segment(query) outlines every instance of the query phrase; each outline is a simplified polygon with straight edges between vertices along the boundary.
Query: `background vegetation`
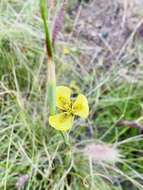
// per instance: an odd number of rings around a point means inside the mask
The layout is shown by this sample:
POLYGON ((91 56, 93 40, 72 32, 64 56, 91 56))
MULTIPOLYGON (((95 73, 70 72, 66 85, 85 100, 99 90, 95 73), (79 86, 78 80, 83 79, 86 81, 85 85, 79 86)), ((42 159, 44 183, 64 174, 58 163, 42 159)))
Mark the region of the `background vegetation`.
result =
MULTIPOLYGON (((118 32, 119 40, 114 35, 114 30, 109 32, 109 39, 103 38, 108 34, 103 31, 99 32, 104 36, 96 35, 99 31, 89 27, 86 31, 82 31, 82 22, 85 30, 87 25, 83 22, 86 13, 90 23, 97 23, 93 16, 89 14, 93 1, 79 3, 76 1, 69 2, 66 9, 64 26, 58 37, 56 48, 56 68, 58 84, 67 85, 71 87, 76 93, 82 92, 87 96, 90 107, 90 115, 87 121, 76 120, 69 136, 73 147, 72 151, 66 147, 60 134, 48 126, 48 108, 45 103, 46 85, 46 59, 44 49, 44 37, 43 24, 41 19, 39 1, 31 0, 1 0, 0 3, 0 152, 0 190, 14 190, 18 188, 16 184, 20 176, 28 175, 27 183, 18 189, 34 190, 56 190, 60 189, 83 190, 89 189, 98 190, 132 190, 143 189, 143 148, 142 131, 143 95, 142 36, 142 21, 139 16, 136 16, 136 23, 128 29, 124 39, 118 32), (85 147, 90 143, 101 144, 110 144, 118 150, 120 154, 120 160, 116 163, 108 163, 100 161, 97 163, 91 161, 88 157, 83 154, 78 149, 85 147), (118 42, 119 46, 115 49, 114 42, 118 42)), ((58 1, 54 10, 51 9, 49 21, 52 29, 55 17, 61 5, 61 1, 58 1)), ((128 11, 122 2, 114 3, 121 6, 125 15, 128 11)), ((131 21, 131 15, 127 13, 126 17, 131 21)), ((126 23, 123 28, 126 29, 126 23)))

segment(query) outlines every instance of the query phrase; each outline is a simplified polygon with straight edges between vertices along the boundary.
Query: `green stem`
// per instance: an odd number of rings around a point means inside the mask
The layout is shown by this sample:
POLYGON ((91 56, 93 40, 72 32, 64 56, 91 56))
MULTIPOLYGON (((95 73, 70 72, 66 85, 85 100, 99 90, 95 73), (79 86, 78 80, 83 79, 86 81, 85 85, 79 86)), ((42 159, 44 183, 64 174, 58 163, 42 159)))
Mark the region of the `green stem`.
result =
POLYGON ((55 65, 49 57, 48 62, 48 101, 50 109, 50 113, 51 115, 55 115, 56 113, 56 80, 55 69, 55 65))
POLYGON ((46 43, 47 53, 50 58, 54 57, 53 56, 52 45, 50 37, 49 28, 49 26, 47 20, 47 15, 48 17, 47 12, 47 5, 46 0, 42 0, 40 1, 41 3, 41 15, 43 22, 45 31, 46 43))

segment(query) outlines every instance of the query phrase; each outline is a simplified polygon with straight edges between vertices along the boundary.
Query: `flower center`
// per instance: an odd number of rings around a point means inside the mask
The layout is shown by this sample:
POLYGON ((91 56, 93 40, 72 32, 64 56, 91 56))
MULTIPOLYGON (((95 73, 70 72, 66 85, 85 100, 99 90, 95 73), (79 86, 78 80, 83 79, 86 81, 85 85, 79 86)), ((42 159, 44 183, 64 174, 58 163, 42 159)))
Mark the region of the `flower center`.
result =
POLYGON ((62 106, 65 111, 69 111, 71 108, 71 102, 68 102, 67 99, 63 98, 64 97, 59 97, 59 102, 61 102, 62 106))

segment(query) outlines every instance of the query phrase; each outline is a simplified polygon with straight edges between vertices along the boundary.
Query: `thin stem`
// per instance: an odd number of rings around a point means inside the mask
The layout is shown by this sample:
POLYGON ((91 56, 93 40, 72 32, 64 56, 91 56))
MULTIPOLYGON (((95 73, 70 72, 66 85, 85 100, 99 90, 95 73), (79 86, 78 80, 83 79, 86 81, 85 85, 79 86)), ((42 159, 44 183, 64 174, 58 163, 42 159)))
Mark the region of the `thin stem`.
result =
POLYGON ((64 133, 62 132, 60 132, 61 135, 66 145, 70 148, 71 148, 71 145, 69 141, 67 141, 67 138, 66 138, 64 133))

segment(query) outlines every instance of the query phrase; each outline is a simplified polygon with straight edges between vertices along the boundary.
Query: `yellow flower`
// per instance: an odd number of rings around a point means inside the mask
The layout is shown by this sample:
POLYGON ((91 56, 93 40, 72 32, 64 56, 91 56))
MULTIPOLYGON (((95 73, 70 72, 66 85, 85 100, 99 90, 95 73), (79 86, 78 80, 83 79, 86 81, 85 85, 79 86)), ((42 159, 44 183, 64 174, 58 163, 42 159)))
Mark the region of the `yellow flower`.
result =
POLYGON ((65 55, 69 55, 70 53, 70 52, 69 48, 65 47, 64 47, 63 51, 65 55))
POLYGON ((89 108, 87 99, 84 95, 80 94, 77 96, 76 100, 72 100, 71 97, 72 92, 70 88, 63 86, 58 86, 56 89, 56 98, 57 106, 61 112, 55 115, 49 117, 49 122, 51 126, 58 130, 65 131, 69 130, 72 127, 74 119, 75 116, 79 116, 84 119, 86 119, 88 116, 89 112, 89 108))

